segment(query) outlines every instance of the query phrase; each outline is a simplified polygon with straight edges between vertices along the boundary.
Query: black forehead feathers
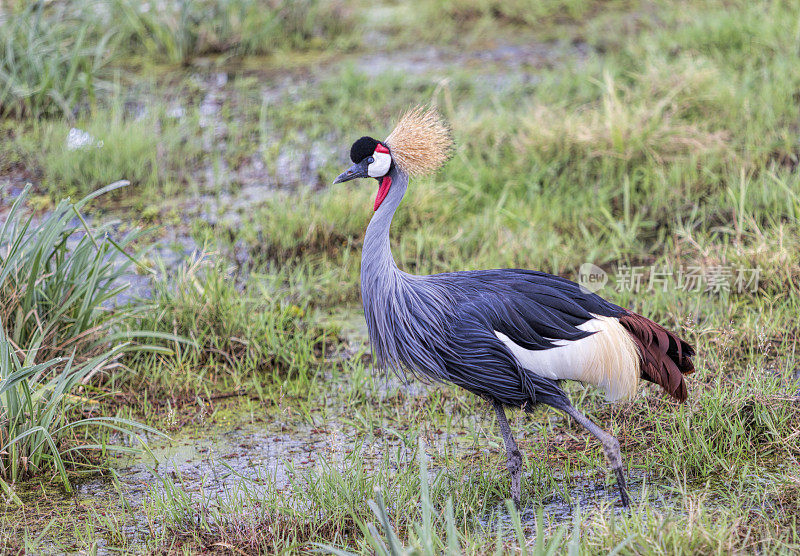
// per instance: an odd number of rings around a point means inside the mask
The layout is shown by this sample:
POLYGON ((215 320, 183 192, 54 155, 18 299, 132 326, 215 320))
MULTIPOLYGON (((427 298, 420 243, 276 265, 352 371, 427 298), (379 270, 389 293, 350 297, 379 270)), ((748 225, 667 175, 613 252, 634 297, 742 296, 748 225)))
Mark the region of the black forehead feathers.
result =
POLYGON ((351 148, 350 155, 352 162, 356 163, 373 154, 375 149, 379 143, 376 139, 366 136, 364 136, 354 142, 351 148))

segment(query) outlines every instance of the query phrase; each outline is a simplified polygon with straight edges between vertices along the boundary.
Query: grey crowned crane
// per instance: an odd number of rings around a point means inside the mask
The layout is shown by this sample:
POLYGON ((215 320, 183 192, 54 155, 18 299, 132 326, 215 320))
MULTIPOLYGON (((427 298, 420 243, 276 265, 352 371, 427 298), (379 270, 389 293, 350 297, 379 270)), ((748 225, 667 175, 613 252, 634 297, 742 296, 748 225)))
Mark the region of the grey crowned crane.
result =
POLYGON ((384 142, 363 136, 352 145, 350 156, 354 164, 335 179, 335 184, 369 176, 379 182, 373 215, 366 231, 362 253, 361 290, 368 332, 377 367, 453 383, 492 402, 505 445, 513 501, 520 504, 522 459, 505 415, 505 406, 516 407, 529 411, 541 402, 565 413, 599 439, 616 477, 623 507, 629 504, 618 441, 573 407, 560 384, 565 380, 579 381, 600 388, 611 402, 635 395, 640 378, 659 384, 671 397, 684 402, 688 395, 684 376, 693 372, 693 348, 679 337, 646 318, 607 301, 564 278, 530 270, 508 269, 455 272, 423 276, 411 275, 397 268, 391 252, 389 234, 393 216, 407 191, 409 177, 435 172, 448 158, 453 146, 449 130, 435 109, 418 107, 405 114, 384 142))

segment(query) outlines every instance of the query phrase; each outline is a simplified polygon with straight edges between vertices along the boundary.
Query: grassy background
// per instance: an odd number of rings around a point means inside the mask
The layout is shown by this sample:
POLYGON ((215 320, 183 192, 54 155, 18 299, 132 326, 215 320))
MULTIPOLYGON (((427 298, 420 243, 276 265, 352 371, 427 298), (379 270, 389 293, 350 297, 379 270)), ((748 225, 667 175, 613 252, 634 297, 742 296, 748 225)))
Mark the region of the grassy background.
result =
MULTIPOLYGON (((239 394, 240 403, 272 420, 288 406, 299 423, 339 423, 353 443, 369 442, 388 429, 410 452, 366 465, 357 450, 341 465, 295 473, 292 489, 267 497, 245 487, 223 503, 206 504, 174 483, 157 491, 147 507, 98 521, 68 518, 57 541, 73 549, 92 545, 78 529, 88 527, 116 547, 131 548, 122 525, 142 518, 163 525, 145 548, 160 551, 210 549, 223 543, 249 552, 310 548, 314 542, 362 551, 374 550, 396 530, 400 543, 428 553, 458 544, 466 553, 522 548, 535 534, 557 546, 595 554, 623 545, 622 553, 791 551, 800 543, 796 519, 800 505, 797 380, 800 118, 800 9, 792 2, 483 1, 431 0, 384 2, 209 0, 141 3, 118 1, 13 3, 4 9, 0 37, 7 47, 0 66, 0 188, 32 180, 31 211, 54 207, 65 195, 82 195, 121 178, 132 184, 93 201, 93 224, 120 218, 131 230, 156 225, 155 239, 184 234, 214 254, 157 272, 153 296, 113 319, 115 328, 161 334, 160 351, 129 354, 91 384, 104 415, 137 419, 164 431, 169 410, 191 413, 218 395, 239 394), (681 333, 699 349, 689 403, 678 408, 650 387, 633 402, 611 406, 576 384, 570 390, 578 405, 618 436, 632 473, 645 473, 653 489, 629 515, 596 506, 562 531, 557 520, 523 513, 519 534, 503 502, 508 488, 496 425, 480 400, 449 388, 385 391, 370 373, 362 337, 343 334, 357 305, 360 249, 375 189, 363 182, 327 187, 346 164, 350 142, 364 134, 385 137, 401 110, 419 102, 435 102, 452 125, 458 150, 440 174, 413 182, 393 226, 393 252, 401 268, 417 273, 492 267, 529 267, 576 278, 579 265, 589 261, 618 276, 624 267, 760 270, 756 291, 687 291, 674 273, 662 287, 631 292, 610 282, 600 293, 681 333), (469 452, 462 443, 425 444, 432 471, 421 470, 417 438, 430 439, 437 426, 489 450, 469 452), (89 132, 95 144, 71 151, 65 141, 71 127, 89 132), (392 526, 374 529, 384 510, 369 508, 379 486, 392 526)), ((582 476, 603 483, 602 450, 568 422, 545 410, 513 425, 525 434, 525 506, 531 509, 568 494, 582 476)), ((39 532, 18 510, 8 510, 6 544, 18 549, 19 531, 39 532)), ((24 361, 31 344, 15 343, 21 362, 41 365, 49 358, 24 361)), ((46 483, 56 472, 45 457, 37 476, 46 483)), ((10 274, 1 291, 18 291, 23 279, 10 274)), ((159 269, 155 255, 143 255, 145 263, 159 269)), ((107 319, 100 306, 91 312, 101 323, 107 319)))

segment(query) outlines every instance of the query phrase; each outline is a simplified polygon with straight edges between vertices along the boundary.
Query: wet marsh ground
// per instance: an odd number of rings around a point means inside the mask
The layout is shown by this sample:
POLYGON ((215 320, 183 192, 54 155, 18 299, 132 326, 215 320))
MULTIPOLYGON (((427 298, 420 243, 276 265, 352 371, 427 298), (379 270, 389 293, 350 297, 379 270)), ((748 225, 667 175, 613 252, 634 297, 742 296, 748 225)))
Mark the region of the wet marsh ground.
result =
POLYGON ((94 309, 78 339, 39 345, 26 323, 30 314, 65 328, 74 318, 15 307, 26 285, 2 271, 3 323, 21 361, 40 364, 61 345, 74 346, 77 358, 94 356, 101 337, 122 338, 131 330, 151 332, 132 341, 161 348, 120 353, 66 397, 62 419, 105 417, 133 420, 169 436, 143 431, 149 450, 115 457, 113 446, 138 446, 137 438, 120 431, 86 431, 56 438, 58 451, 86 442, 98 447, 65 459, 73 492, 67 492, 50 455, 17 471, 3 459, 4 498, 0 540, 5 551, 181 553, 272 553, 332 548, 384 553, 393 542, 421 553, 562 550, 648 554, 745 552, 788 553, 800 549, 800 374, 798 365, 800 158, 800 9, 791 2, 472 2, 423 0, 403 3, 259 2, 167 2, 133 13, 127 0, 104 3, 121 16, 112 20, 81 2, 48 2, 37 13, 12 4, 0 27, 14 34, 14 23, 40 17, 54 41, 22 47, 4 62, 5 79, 35 85, 41 61, 60 51, 88 81, 61 79, 62 89, 0 87, 0 216, 7 218, 20 194, 36 223, 68 195, 76 199, 120 179, 132 182, 94 200, 80 211, 89 228, 109 224, 110 238, 146 229, 125 248, 138 260, 120 278, 129 288, 94 309), (486 402, 446 386, 402 381, 373 372, 359 305, 358 274, 361 243, 376 192, 370 183, 328 184, 348 163, 349 144, 364 133, 383 138, 403 108, 436 102, 452 125, 457 145, 454 157, 438 175, 413 182, 393 226, 393 251, 400 268, 417 273, 496 267, 535 268, 576 279, 582 263, 599 265, 611 278, 600 294, 682 333, 698 349, 689 402, 679 406, 648 385, 637 399, 611 406, 588 387, 569 385, 572 401, 620 439, 632 487, 633 509, 623 513, 599 444, 553 410, 509 413, 525 461, 521 512, 506 507, 509 483, 498 425, 486 402), (107 39, 107 49, 83 52, 74 30, 83 28, 88 46, 107 39))

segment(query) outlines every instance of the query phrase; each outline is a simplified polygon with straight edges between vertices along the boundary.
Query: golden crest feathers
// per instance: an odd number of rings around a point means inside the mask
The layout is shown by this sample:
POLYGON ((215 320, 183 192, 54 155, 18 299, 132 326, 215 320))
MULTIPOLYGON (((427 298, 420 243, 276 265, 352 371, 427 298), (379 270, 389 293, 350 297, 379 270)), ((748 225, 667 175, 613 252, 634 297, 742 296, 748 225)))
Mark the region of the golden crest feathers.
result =
POLYGON ((385 141, 397 166, 404 172, 410 176, 420 176, 432 173, 438 169, 450 158, 454 145, 450 129, 436 108, 421 106, 417 106, 404 114, 385 141))

